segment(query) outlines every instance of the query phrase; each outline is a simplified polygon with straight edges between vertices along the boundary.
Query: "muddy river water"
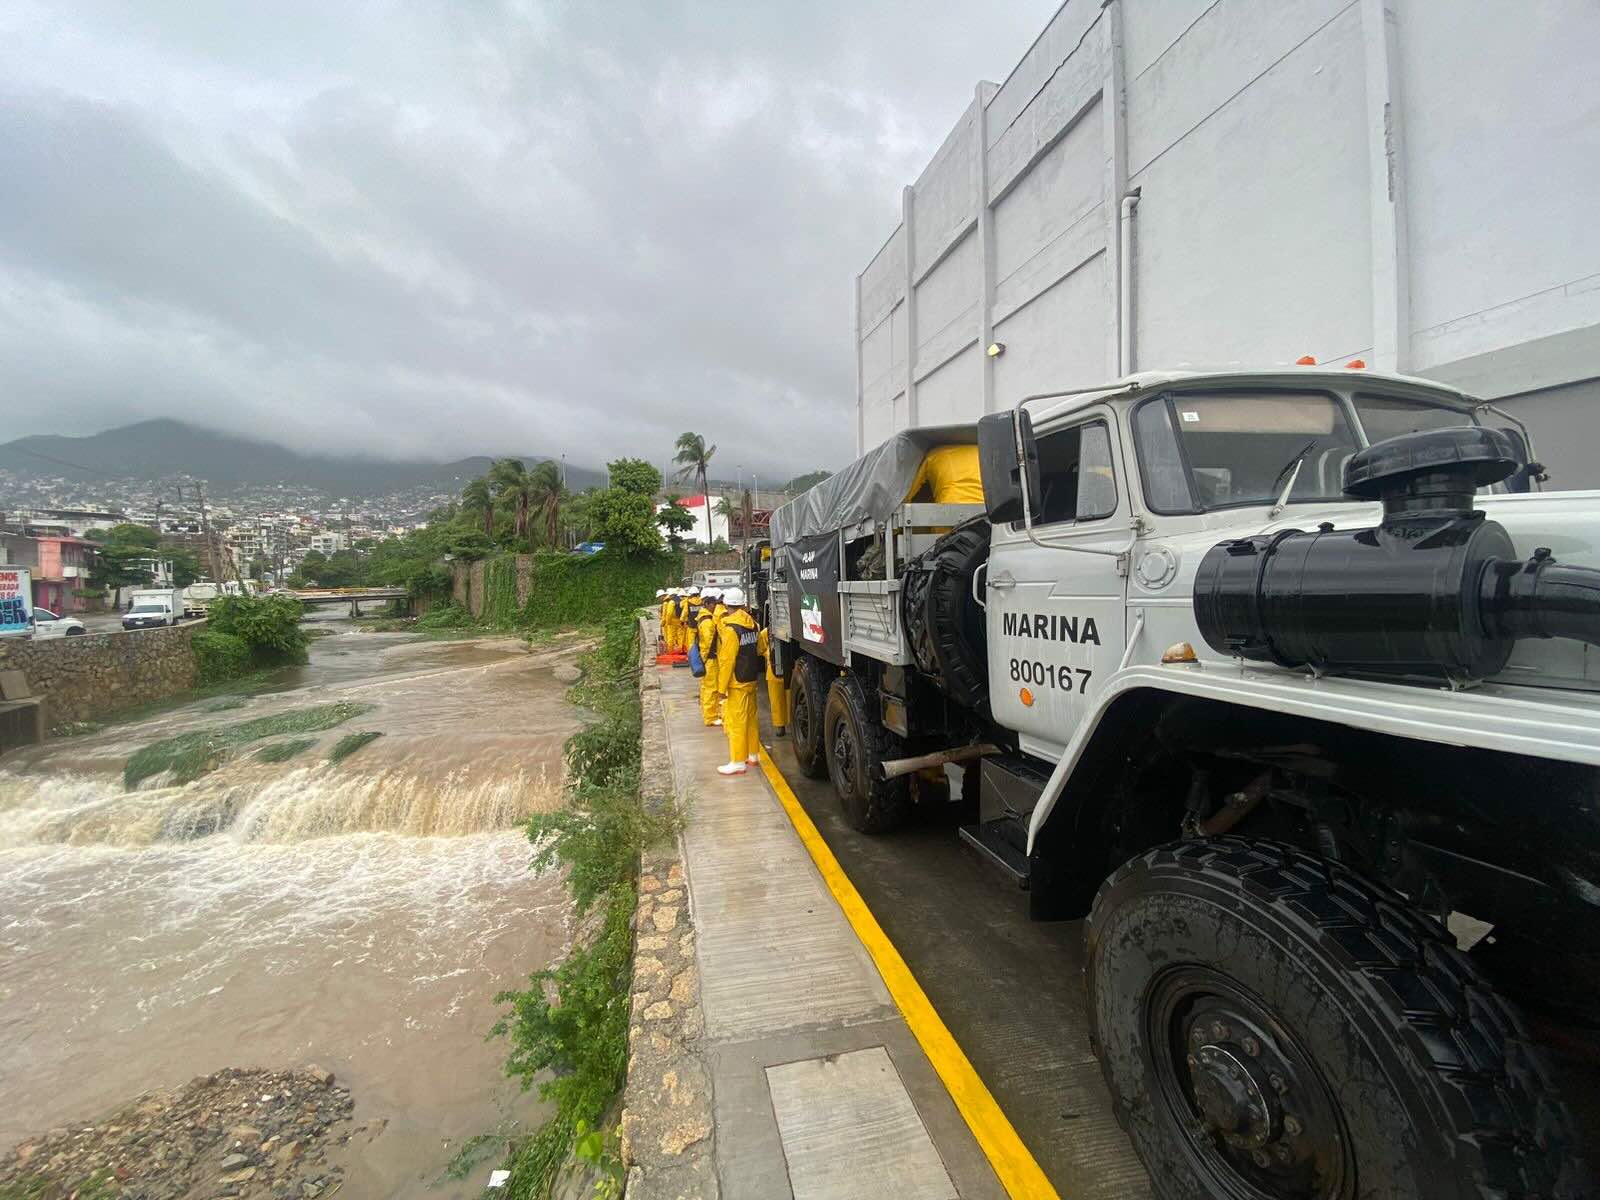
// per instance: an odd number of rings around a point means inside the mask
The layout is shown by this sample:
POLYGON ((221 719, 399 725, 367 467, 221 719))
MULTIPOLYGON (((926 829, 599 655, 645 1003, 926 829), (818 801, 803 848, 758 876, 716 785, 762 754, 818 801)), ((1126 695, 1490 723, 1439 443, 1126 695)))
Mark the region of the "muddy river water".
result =
POLYGON ((353 1090, 356 1121, 387 1120, 377 1137, 355 1139, 346 1152, 346 1195, 476 1195, 483 1180, 439 1181, 442 1168, 466 1137, 538 1115, 536 1101, 500 1074, 505 1045, 484 1039, 497 1014, 490 997, 558 957, 570 932, 560 881, 529 872, 530 847, 517 822, 560 801, 561 744, 578 723, 553 672, 573 651, 531 652, 519 641, 421 642, 329 623, 337 631, 312 643, 311 662, 236 708, 216 697, 0 759, 0 1148, 67 1121, 90 1120, 149 1088, 170 1087, 225 1067, 292 1068, 319 1062, 353 1090), (121 765, 143 744, 179 733, 342 699, 373 705, 293 759, 270 766, 245 747, 217 771, 181 787, 157 779, 125 792, 121 765), (326 754, 342 734, 365 729, 384 735, 339 763, 326 754))

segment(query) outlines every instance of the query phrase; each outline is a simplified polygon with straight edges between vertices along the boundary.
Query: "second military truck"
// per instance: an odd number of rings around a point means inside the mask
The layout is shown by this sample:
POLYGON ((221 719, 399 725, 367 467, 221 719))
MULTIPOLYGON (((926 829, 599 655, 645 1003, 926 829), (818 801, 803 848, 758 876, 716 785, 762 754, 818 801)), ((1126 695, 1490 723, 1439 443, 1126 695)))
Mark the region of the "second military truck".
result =
POLYGON ((1365 372, 1275 371, 1141 374, 1097 389, 1036 396, 974 425, 904 432, 774 514, 770 626, 792 697, 791 745, 802 772, 831 780, 849 823, 865 833, 888 833, 920 802, 961 803, 964 839, 1027 893, 1037 917, 1085 917, 1088 1002, 1096 1050, 1122 1122, 1163 1195, 1188 1198, 1575 1197, 1589 1193, 1569 1120, 1523 1021, 1526 1008, 1583 1036, 1600 1016, 1600 562, 1600 495, 1546 490, 1525 429, 1490 406, 1431 382, 1365 372), (978 446, 982 504, 905 503, 923 455, 940 444, 978 446))

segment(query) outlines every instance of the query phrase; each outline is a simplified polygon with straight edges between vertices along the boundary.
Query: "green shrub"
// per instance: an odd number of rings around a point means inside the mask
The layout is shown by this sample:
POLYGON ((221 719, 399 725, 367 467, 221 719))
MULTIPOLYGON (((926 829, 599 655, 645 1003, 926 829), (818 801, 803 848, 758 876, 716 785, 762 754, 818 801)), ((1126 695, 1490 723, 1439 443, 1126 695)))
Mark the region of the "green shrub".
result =
POLYGON ((223 596, 213 601, 208 610, 209 631, 240 637, 249 647, 253 661, 258 665, 305 662, 308 639, 299 624, 304 608, 296 597, 280 594, 264 596, 223 596))
POLYGON ((435 598, 449 595, 453 587, 453 576, 450 570, 442 564, 431 563, 418 568, 406 577, 405 585, 410 596, 414 598, 435 598))
POLYGON ((631 613, 617 613, 607 620, 601 644, 586 658, 584 679, 572 689, 572 699, 601 717, 569 740, 567 751, 572 780, 567 807, 531 817, 526 832, 537 848, 534 870, 567 867, 567 884, 580 915, 599 905, 605 919, 595 938, 574 948, 559 966, 533 974, 526 989, 499 993, 495 1001, 511 1006, 492 1031, 510 1039, 506 1071, 556 1104, 556 1111, 542 1127, 514 1141, 502 1166, 509 1170, 508 1197, 547 1197, 552 1178, 588 1130, 596 1129, 620 1092, 626 1071, 636 878, 641 849, 672 833, 676 815, 644 811, 639 798, 640 712, 637 678, 637 625, 631 613))
POLYGON ((198 630, 191 639, 191 648, 196 664, 196 684, 202 686, 214 684, 243 675, 251 669, 252 661, 251 648, 244 639, 233 634, 207 629, 198 630))
POLYGON ((682 555, 668 553, 632 558, 607 550, 593 556, 545 553, 532 558, 527 601, 517 605, 517 557, 507 554, 485 563, 483 622, 496 628, 534 630, 601 624, 614 612, 631 612, 654 601, 655 589, 677 582, 682 573, 682 555))
POLYGON ((438 630, 467 628, 473 624, 470 613, 453 602, 448 602, 434 607, 417 619, 416 628, 438 630))

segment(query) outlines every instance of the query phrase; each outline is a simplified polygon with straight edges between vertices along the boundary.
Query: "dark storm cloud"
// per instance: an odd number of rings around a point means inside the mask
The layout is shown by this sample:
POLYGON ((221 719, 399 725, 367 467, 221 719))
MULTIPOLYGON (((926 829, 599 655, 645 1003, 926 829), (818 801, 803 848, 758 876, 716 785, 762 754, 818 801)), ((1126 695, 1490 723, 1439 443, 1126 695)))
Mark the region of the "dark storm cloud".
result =
POLYGON ((597 463, 622 452, 664 461, 676 433, 693 427, 722 445, 718 463, 777 476, 847 459, 854 439, 851 279, 895 224, 900 185, 918 173, 982 76, 999 77, 1049 15, 1037 2, 994 16, 978 6, 677 4, 37 5, 14 2, 0 10, 0 377, 12 416, 5 434, 86 431, 150 416, 181 416, 314 449, 441 457, 513 448, 597 463))

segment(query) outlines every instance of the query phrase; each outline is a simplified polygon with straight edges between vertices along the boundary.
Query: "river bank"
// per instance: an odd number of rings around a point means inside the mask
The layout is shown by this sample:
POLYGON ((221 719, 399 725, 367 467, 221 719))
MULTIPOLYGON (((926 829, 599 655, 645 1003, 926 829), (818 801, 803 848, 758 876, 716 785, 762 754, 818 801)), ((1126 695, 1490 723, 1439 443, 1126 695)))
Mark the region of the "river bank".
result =
POLYGON ((313 641, 309 665, 286 670, 268 691, 245 698, 207 700, 10 757, 0 771, 0 1088, 0 1148, 68 1122, 88 1122, 152 1088, 170 1089, 229 1068, 292 1070, 319 1062, 351 1090, 351 1124, 380 1130, 328 1150, 351 1195, 476 1196, 488 1167, 456 1181, 442 1174, 464 1140, 490 1129, 537 1121, 540 1105, 503 1074, 504 1047, 483 1040, 497 1013, 491 997, 559 958, 571 935, 570 907, 558 878, 528 871, 531 852, 519 822, 561 803, 563 743, 579 723, 562 696, 578 647, 561 643, 532 654, 521 640, 497 638, 428 643, 329 623, 336 633, 313 641), (257 745, 235 747, 213 770, 182 786, 158 776, 129 791, 122 780, 126 761, 152 742, 334 703, 369 706, 281 763, 263 762, 257 745), (352 731, 383 734, 341 761, 330 761, 334 745, 352 731))

